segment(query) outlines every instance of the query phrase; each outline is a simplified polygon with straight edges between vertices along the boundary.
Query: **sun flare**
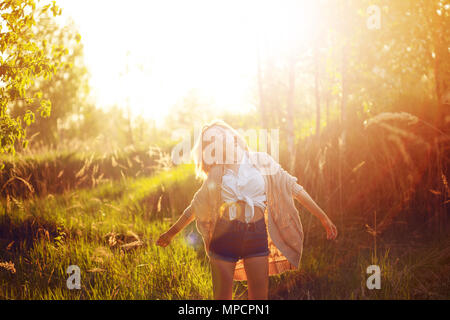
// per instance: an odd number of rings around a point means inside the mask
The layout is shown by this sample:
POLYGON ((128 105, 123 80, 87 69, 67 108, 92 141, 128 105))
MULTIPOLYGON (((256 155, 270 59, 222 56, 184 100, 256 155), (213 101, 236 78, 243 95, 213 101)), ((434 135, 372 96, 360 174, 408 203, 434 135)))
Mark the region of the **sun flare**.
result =
POLYGON ((190 89, 195 89, 211 103, 213 108, 238 112, 253 109, 256 102, 254 91, 254 80, 256 72, 257 50, 267 50, 273 55, 283 54, 289 47, 294 35, 297 41, 307 41, 311 19, 307 2, 284 1, 282 6, 278 1, 229 1, 222 3, 207 1, 131 1, 124 7, 121 1, 84 1, 62 0, 60 4, 65 18, 71 17, 79 27, 85 49, 85 59, 91 74, 92 93, 99 105, 105 107, 116 105, 130 108, 133 114, 155 119, 159 125, 170 107, 180 101, 190 89))

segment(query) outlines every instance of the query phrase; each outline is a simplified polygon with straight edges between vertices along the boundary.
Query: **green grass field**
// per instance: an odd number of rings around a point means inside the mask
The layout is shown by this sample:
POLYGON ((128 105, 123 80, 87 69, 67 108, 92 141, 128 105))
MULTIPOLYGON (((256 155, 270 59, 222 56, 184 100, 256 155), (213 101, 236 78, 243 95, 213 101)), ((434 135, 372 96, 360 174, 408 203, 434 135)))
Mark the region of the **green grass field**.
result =
MULTIPOLYGON (((208 261, 194 223, 181 232, 167 248, 160 248, 154 244, 160 233, 168 228, 187 205, 200 184, 195 180, 192 166, 186 165, 167 170, 162 170, 149 177, 131 178, 103 182, 94 188, 76 189, 57 195, 24 199, 3 198, 0 218, 0 299, 212 299, 212 285, 208 261), (78 265, 81 271, 81 290, 69 290, 65 284, 69 276, 66 272, 68 265, 78 265)), ((301 269, 270 278, 270 299, 406 299, 419 298, 448 299, 450 291, 449 240, 435 238, 424 244, 407 246, 379 241, 376 248, 370 236, 355 225, 335 242, 327 242, 323 231, 315 220, 299 205, 306 232, 305 245, 301 269), (366 285, 366 267, 372 264, 380 265, 382 275, 380 290, 367 290, 366 285)), ((235 282, 234 299, 246 299, 246 282, 235 282)))
MULTIPOLYGON (((308 193, 321 210, 301 195, 296 202, 304 232, 303 254, 299 268, 269 278, 269 299, 316 300, 450 299, 450 0, 261 1, 245 5, 242 1, 223 4, 206 1, 133 1, 132 5, 112 1, 0 0, 0 300, 36 300, 213 299, 211 267, 195 222, 183 229, 167 247, 155 246, 158 239, 181 215, 202 183, 195 175, 195 162, 206 169, 212 162, 234 162, 243 150, 269 153, 308 193), (329 241, 320 220, 324 221, 330 238, 336 233, 326 217, 337 227, 337 238, 329 241), (71 288, 73 276, 80 274, 80 288, 71 288), (372 288, 374 276, 381 286, 372 288)), ((248 299, 247 281, 233 283, 233 299, 248 299)), ((276 196, 284 186, 270 188, 276 196)), ((289 237, 281 227, 281 236, 289 237)))

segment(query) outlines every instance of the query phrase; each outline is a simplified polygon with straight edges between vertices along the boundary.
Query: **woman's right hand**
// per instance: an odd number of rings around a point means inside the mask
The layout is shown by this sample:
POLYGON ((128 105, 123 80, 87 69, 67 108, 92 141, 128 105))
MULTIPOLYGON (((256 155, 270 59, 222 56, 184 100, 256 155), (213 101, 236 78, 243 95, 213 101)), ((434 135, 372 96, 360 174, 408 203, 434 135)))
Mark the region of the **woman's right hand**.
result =
POLYGON ((170 244, 171 240, 172 240, 172 236, 167 232, 161 234, 159 238, 156 242, 156 245, 163 247, 165 247, 170 244))

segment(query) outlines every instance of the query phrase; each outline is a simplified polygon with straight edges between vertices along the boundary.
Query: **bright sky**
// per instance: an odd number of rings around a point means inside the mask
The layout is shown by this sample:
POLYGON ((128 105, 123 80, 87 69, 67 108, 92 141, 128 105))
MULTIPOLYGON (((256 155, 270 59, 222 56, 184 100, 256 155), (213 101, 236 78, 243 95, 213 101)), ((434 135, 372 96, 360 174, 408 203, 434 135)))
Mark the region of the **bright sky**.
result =
POLYGON ((227 109, 238 112, 250 110, 253 106, 256 83, 257 32, 272 33, 274 42, 281 41, 279 46, 275 43, 274 47, 283 47, 284 28, 288 28, 286 17, 296 15, 297 20, 306 21, 307 17, 289 7, 276 6, 277 1, 251 1, 165 0, 152 1, 146 0, 58 0, 57 4, 63 9, 63 17, 72 17, 79 29, 85 49, 85 61, 91 73, 91 84, 93 96, 100 107, 107 107, 115 104, 125 106, 128 100, 133 114, 140 114, 155 119, 159 125, 170 107, 182 99, 190 89, 197 89, 203 97, 214 103, 214 108, 227 109))

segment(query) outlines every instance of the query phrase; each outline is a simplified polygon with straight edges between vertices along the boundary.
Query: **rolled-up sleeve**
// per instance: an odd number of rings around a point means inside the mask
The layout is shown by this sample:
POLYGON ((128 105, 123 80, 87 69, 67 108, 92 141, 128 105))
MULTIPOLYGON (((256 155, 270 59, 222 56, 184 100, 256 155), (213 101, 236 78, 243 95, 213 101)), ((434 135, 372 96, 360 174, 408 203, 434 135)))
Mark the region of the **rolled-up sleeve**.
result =
POLYGON ((204 186, 202 183, 202 185, 195 193, 190 203, 191 210, 190 210, 193 215, 196 213, 200 212, 201 208, 200 208, 202 200, 203 197, 202 197, 204 190, 204 186))
POLYGON ((206 179, 201 186, 194 195, 191 201, 190 205, 194 214, 196 218, 204 219, 205 212, 205 208, 210 204, 210 199, 212 196, 215 185, 210 179, 206 179))
POLYGON ((287 171, 280 165, 279 166, 280 173, 283 177, 284 181, 286 181, 287 184, 286 187, 294 193, 294 189, 300 191, 302 190, 299 190, 304 188, 301 185, 297 184, 298 178, 292 175, 287 171))
POLYGON ((298 197, 303 190, 304 190, 303 186, 302 186, 295 182, 293 185, 292 192, 294 197, 298 197))

